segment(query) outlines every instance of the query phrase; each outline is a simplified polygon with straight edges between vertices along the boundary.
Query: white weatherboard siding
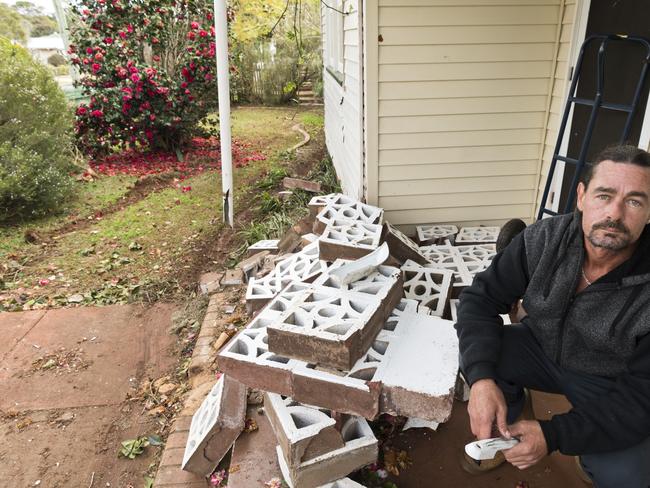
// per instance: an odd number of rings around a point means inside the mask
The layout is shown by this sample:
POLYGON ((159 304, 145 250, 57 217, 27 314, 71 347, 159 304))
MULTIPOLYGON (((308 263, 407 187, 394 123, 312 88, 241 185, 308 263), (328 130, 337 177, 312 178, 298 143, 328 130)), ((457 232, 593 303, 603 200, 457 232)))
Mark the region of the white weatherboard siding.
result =
MULTIPOLYGON (((576 39, 576 45, 572 45, 575 31, 578 27, 579 21, 576 14, 579 8, 588 8, 583 1, 581 5, 576 4, 576 0, 566 0, 562 23, 560 39, 558 47, 557 65, 554 75, 551 101, 544 144, 539 186, 538 205, 540 204, 554 151, 570 83, 569 74, 573 62, 572 57, 577 54, 584 39, 576 39)), ((556 177, 560 177, 561 171, 559 167, 555 172, 556 177)), ((551 202, 546 202, 546 208, 551 208, 551 202)), ((560 198, 556 191, 555 201, 560 198)))
MULTIPOLYGON (((363 193, 362 100, 361 54, 359 20, 359 5, 357 0, 333 1, 325 2, 333 6, 337 5, 340 10, 347 13, 343 16, 343 45, 342 80, 338 80, 328 71, 326 62, 323 78, 326 145, 340 179, 344 193, 356 198, 363 198, 363 193)), ((339 35, 339 33, 327 32, 327 7, 322 5, 322 34, 325 41, 329 35, 339 35)), ((324 49, 327 50, 327 42, 323 42, 324 49)), ((327 52, 323 58, 327 61, 327 52)))
POLYGON ((378 66, 367 68, 369 92, 367 104, 368 127, 376 128, 375 138, 368 132, 367 163, 368 202, 385 208, 387 220, 409 231, 417 224, 450 222, 465 225, 477 223, 502 223, 509 218, 521 218, 530 223, 534 215, 540 179, 540 169, 551 103, 551 94, 557 73, 564 77, 565 66, 556 60, 560 45, 561 19, 570 20, 564 12, 564 0, 381 0, 366 3, 368 58, 376 55, 378 66), (374 88, 377 100, 369 98, 374 88))

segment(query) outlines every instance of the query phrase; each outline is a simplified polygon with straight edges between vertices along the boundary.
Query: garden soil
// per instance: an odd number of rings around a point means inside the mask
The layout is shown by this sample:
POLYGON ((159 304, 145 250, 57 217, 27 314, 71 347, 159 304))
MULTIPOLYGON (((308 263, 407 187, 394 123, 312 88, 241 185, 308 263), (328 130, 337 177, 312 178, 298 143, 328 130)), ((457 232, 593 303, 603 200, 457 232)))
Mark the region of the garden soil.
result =
POLYGON ((157 420, 145 412, 139 391, 142 383, 171 373, 176 364, 175 337, 170 331, 174 305, 158 304, 149 308, 133 305, 6 313, 0 313, 0 329, 3 339, 0 343, 0 478, 2 487, 144 487, 144 475, 159 454, 160 447, 150 446, 133 460, 118 456, 122 441, 157 433, 162 428, 157 420))

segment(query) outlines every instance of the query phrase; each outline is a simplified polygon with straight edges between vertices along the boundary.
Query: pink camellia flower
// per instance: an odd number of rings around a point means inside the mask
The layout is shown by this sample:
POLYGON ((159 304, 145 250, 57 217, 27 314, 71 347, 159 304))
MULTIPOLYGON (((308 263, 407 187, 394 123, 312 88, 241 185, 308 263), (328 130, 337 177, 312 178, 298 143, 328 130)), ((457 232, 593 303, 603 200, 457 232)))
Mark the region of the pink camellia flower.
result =
POLYGON ((156 37, 152 37, 151 42, 152 44, 156 44, 160 43, 159 39, 156 37))
POLYGON ((182 82, 180 86, 182 88, 187 88, 188 84, 187 82, 182 82))
POLYGON ((151 122, 155 121, 156 117, 155 114, 150 114, 149 117, 150 121, 153 121, 151 122))
POLYGON ((94 74, 95 74, 100 71, 101 67, 101 65, 97 63, 93 63, 92 66, 92 70, 94 74))
POLYGON ((128 73, 126 69, 122 67, 119 67, 115 69, 118 77, 123 79, 127 77, 128 73))
POLYGON ((127 25, 127 30, 129 33, 133 33, 133 29, 134 30, 132 25, 130 24, 127 25))
POLYGON ((41 286, 45 286, 49 284, 51 282, 47 279, 40 279, 38 282, 39 285, 41 286))
POLYGON ((186 193, 192 190, 192 187, 190 186, 183 186, 181 189, 182 192, 185 193, 186 193))
POLYGON ((154 68, 148 67, 145 70, 146 75, 151 78, 152 76, 153 78, 156 74, 156 70, 154 68))
POLYGON ((107 37, 104 39, 104 43, 108 45, 110 45, 114 42, 113 38, 109 37, 107 37))
POLYGON ((153 139, 153 132, 151 130, 147 129, 146 131, 145 129, 145 135, 149 140, 153 139))
POLYGON ((196 30, 198 30, 200 26, 198 22, 194 21, 190 24, 191 29, 196 30))
POLYGON ((96 60, 101 61, 103 58, 104 57, 102 53, 101 52, 97 52, 94 57, 95 59, 96 60))
POLYGON ((88 55, 92 55, 93 53, 93 48, 89 47, 87 49, 86 47, 86 52, 88 55))
POLYGON ((122 31, 120 31, 119 30, 118 35, 121 39, 126 39, 127 35, 126 32, 122 31))
POLYGON ((193 40, 196 38, 196 34, 192 31, 189 31, 187 35, 188 39, 193 40))
POLYGON ((159 55, 155 55, 152 57, 153 61, 158 62, 162 59, 161 58, 159 55))
POLYGON ((87 113, 87 109, 85 106, 81 105, 77 108, 76 113, 78 115, 83 115, 87 113))
POLYGON ((208 82, 212 80, 213 79, 213 75, 209 73, 205 75, 205 81, 208 82))
POLYGON ((90 59, 88 58, 83 58, 83 64, 86 65, 90 64, 90 59))
POLYGON ((200 30, 199 35, 200 37, 204 38, 208 36, 208 33, 204 30, 200 30))
POLYGON ((138 83, 136 82, 140 81, 140 77, 138 73, 133 73, 130 78, 133 83, 138 83))
POLYGON ((103 113, 101 110, 98 109, 91 111, 90 115, 97 118, 102 118, 104 114, 103 113))

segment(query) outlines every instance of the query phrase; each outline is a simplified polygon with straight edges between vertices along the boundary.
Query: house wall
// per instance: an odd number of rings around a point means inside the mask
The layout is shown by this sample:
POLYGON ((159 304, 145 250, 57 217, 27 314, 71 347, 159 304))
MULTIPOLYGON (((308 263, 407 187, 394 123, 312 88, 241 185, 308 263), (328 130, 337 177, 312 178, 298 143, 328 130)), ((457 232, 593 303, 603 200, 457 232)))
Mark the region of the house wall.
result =
MULTIPOLYGON (((327 69, 327 62, 323 74, 323 89, 326 144, 345 193, 356 198, 363 198, 363 135, 362 112, 361 37, 359 7, 359 0, 344 0, 339 7, 345 13, 343 24, 343 73, 342 85, 327 69)), ((326 36, 330 35, 325 20, 327 7, 322 5, 321 9, 323 49, 327 49, 326 36)), ((335 5, 336 1, 326 3, 335 5)))
POLYGON ((562 18, 568 19, 563 0, 379 0, 366 6, 368 64, 367 71, 367 200, 384 208, 387 220, 408 230, 417 223, 454 222, 462 225, 500 223, 511 218, 522 218, 530 223, 535 212, 545 142, 552 144, 546 129, 550 108, 557 110, 557 97, 551 97, 554 88, 559 92, 562 73, 567 67, 556 60, 567 32, 560 28, 562 18), (376 68, 370 63, 374 55, 378 58, 376 68), (374 141, 371 127, 376 127, 377 136, 374 141), (371 95, 374 89, 378 93, 375 101, 371 95))

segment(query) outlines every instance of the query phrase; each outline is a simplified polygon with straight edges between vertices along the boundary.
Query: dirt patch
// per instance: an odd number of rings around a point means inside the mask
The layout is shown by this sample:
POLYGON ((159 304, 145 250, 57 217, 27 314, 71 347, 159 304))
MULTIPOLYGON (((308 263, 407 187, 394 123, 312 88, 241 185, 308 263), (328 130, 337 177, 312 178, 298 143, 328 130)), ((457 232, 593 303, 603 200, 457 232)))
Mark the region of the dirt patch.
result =
POLYGON ((37 373, 45 374, 50 373, 58 375, 73 373, 88 368, 93 362, 87 358, 87 355, 83 349, 79 347, 71 350, 62 347, 54 353, 42 356, 33 361, 30 369, 25 373, 18 373, 17 377, 28 376, 37 373))

